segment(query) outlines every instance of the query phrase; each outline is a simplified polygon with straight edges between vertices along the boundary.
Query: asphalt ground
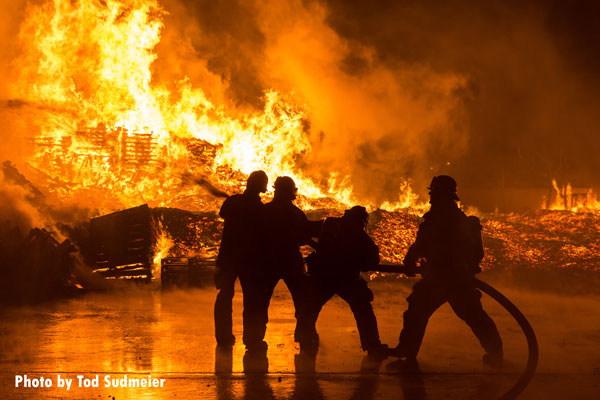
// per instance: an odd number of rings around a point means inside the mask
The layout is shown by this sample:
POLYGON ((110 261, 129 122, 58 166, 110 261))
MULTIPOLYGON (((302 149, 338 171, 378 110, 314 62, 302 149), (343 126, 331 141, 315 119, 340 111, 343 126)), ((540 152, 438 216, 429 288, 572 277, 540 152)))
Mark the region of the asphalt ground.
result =
MULTIPOLYGON (((234 334, 239 338, 230 355, 217 353, 213 333, 212 308, 216 292, 213 288, 163 291, 152 286, 128 287, 105 293, 90 293, 76 298, 32 306, 9 307, 0 310, 0 398, 109 398, 314 399, 495 399, 516 381, 526 362, 526 342, 518 326, 504 310, 484 296, 484 307, 496 322, 503 337, 506 363, 501 370, 490 369, 481 363, 482 351, 474 336, 448 305, 442 306, 431 319, 419 357, 418 368, 391 368, 392 358, 377 365, 361 351, 353 316, 347 304, 336 297, 324 307, 317 326, 321 339, 321 347, 316 360, 314 373, 307 372, 293 339, 294 313, 290 295, 280 282, 272 300, 266 340, 269 344, 267 373, 244 372, 244 349, 241 343, 241 289, 237 292, 234 302, 234 334), (164 379, 163 387, 104 387, 107 374, 112 378, 164 379), (15 387, 18 376, 44 380, 53 387, 15 387), (98 387, 78 387, 78 375, 91 380, 98 376, 98 387), (58 387, 58 374, 72 381, 72 388, 58 387)), ((540 346, 538 372, 520 399, 599 399, 600 392, 600 295, 562 296, 546 292, 517 290, 504 283, 496 286, 520 308, 535 329, 540 346)), ((382 341, 393 346, 397 343, 407 296, 414 280, 379 278, 369 283, 375 295, 374 305, 382 341)))

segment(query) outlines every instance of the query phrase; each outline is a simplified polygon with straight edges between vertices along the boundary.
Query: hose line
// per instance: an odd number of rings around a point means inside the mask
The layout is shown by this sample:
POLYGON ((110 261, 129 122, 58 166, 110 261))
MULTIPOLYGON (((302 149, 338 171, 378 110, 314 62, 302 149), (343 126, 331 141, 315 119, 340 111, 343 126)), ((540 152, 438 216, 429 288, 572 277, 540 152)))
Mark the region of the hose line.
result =
POLYGON ((510 389, 500 396, 498 400, 505 400, 516 399, 521 392, 527 387, 534 375, 538 363, 539 351, 537 339, 534 331, 528 320, 512 302, 497 290, 488 284, 478 279, 473 277, 475 286, 483 292, 487 294, 495 300, 506 309, 519 325, 523 332, 526 338, 528 346, 528 360, 525 368, 518 380, 510 389))
MULTIPOLYGON (((509 400, 517 398, 520 393, 527 387, 533 377, 537 367, 539 355, 539 349, 537 339, 534 331, 529 322, 519 309, 506 297, 497 290, 488 284, 474 277, 473 281, 476 288, 487 294, 505 308, 516 321, 522 330, 526 338, 528 346, 528 360, 525 368, 518 380, 508 391, 498 398, 498 400, 509 400)), ((381 264, 369 270, 381 272, 406 274, 408 276, 414 276, 421 273, 420 268, 409 270, 404 265, 394 264, 381 264)))

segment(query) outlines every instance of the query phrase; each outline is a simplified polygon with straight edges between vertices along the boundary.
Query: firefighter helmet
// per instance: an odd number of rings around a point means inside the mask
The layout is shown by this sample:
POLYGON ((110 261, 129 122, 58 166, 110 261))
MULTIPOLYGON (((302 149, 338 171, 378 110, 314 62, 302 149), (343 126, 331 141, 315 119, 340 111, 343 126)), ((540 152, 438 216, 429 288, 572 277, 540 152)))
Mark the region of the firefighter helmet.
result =
POLYGON ((438 176, 434 176, 428 188, 430 192, 430 195, 439 195, 448 196, 456 200, 460 200, 456 193, 457 189, 457 184, 455 180, 451 177, 446 175, 440 175, 438 176))
POLYGON ((353 206, 352 208, 344 212, 343 218, 354 222, 358 225, 362 226, 363 228, 367 226, 369 215, 365 207, 361 206, 353 206))
POLYGON ((266 192, 266 187, 268 183, 268 178, 265 172, 261 170, 257 170, 252 172, 247 179, 247 183, 246 187, 251 189, 255 189, 261 192, 266 192))
POLYGON ((275 192, 275 196, 282 196, 291 198, 292 200, 296 198, 296 195, 298 190, 293 179, 287 176, 283 176, 277 178, 274 184, 275 192))

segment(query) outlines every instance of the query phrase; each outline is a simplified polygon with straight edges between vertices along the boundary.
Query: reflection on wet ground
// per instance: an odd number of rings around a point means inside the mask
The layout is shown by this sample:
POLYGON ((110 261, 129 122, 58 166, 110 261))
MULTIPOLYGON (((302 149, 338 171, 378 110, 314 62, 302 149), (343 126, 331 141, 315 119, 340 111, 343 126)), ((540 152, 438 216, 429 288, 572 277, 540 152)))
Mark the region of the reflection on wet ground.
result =
MULTIPOLYGON (((241 341, 241 292, 236 296, 234 307, 234 332, 239 340, 230 353, 216 351, 213 335, 212 310, 215 293, 212 289, 164 292, 148 287, 133 287, 119 292, 90 294, 74 299, 36 306, 5 309, 1 311, 0 332, 0 378, 3 397, 138 398, 295 399, 483 399, 494 398, 513 383, 525 364, 526 344, 517 326, 503 310, 488 299, 484 304, 497 323, 505 342, 507 365, 500 373, 482 367, 480 348, 474 337, 448 306, 443 306, 431 320, 420 356, 419 369, 399 371, 389 369, 390 359, 379 364, 365 357, 361 351, 354 321, 348 306, 337 298, 326 305, 317 325, 321 338, 321 349, 314 365, 298 357, 298 347, 293 341, 294 316, 290 295, 280 284, 273 297, 267 334, 268 350, 268 373, 244 373, 244 351, 241 341), (122 379, 125 374, 130 378, 165 378, 164 388, 104 388, 104 375, 122 379), (53 379, 52 388, 15 388, 16 374, 53 379), (92 378, 99 375, 99 388, 77 388, 77 374, 92 378), (56 387, 57 374, 74 381, 71 390, 56 387)), ((578 298, 519 292, 500 287, 528 316, 538 335, 541 352, 539 373, 521 398, 600 398, 600 299, 593 297, 578 298)), ((409 281, 379 280, 370 283, 377 298, 374 303, 383 342, 395 346, 410 287, 409 281)))

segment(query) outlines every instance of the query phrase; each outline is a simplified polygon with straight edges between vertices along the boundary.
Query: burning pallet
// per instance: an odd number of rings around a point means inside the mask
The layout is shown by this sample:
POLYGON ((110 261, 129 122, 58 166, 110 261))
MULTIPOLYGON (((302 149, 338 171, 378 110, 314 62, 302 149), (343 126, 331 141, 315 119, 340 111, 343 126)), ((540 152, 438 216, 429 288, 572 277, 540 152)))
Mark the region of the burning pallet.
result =
POLYGON ((214 258, 193 257, 168 257, 161 260, 161 284, 163 288, 175 287, 204 287, 213 281, 215 260, 214 258))
MULTIPOLYGON (((137 169, 141 167, 156 165, 160 157, 160 150, 155 135, 149 132, 141 132, 129 131, 123 128, 110 129, 103 125, 93 128, 79 129, 71 135, 39 137, 30 138, 40 158, 38 162, 48 170, 64 178, 68 178, 83 166, 87 168, 108 165, 112 172, 116 173, 122 169, 137 169)), ((218 147, 200 139, 189 139, 182 143, 192 155, 191 166, 196 168, 212 164, 216 156, 218 147)))
POLYGON ((90 235, 94 248, 94 264, 92 268, 107 278, 113 278, 141 279, 149 281, 152 277, 152 222, 150 210, 146 204, 138 207, 132 208, 95 218, 90 221, 90 235))
POLYGON ((203 214, 199 215, 176 209, 150 209, 146 204, 95 218, 90 221, 90 241, 92 245, 92 262, 94 271, 100 273, 106 278, 139 279, 148 281, 155 277, 152 270, 158 234, 156 229, 167 232, 178 244, 173 247, 161 261, 161 283, 166 286, 184 286, 202 287, 213 280, 215 258, 211 251, 201 252, 202 244, 218 242, 218 238, 214 238, 210 235, 214 229, 219 229, 213 218, 203 214), (205 226, 210 232, 196 231, 197 224, 205 226), (187 255, 200 253, 204 256, 191 257, 187 255), (200 244, 200 248, 191 246, 194 242, 200 244))
POLYGON ((72 172, 73 167, 84 165, 90 168, 100 164, 108 163, 113 169, 124 168, 134 168, 155 163, 156 159, 157 144, 153 134, 145 132, 131 132, 123 128, 109 129, 103 126, 79 130, 72 135, 57 137, 39 137, 31 139, 38 153, 43 155, 43 163, 56 173, 72 172))

